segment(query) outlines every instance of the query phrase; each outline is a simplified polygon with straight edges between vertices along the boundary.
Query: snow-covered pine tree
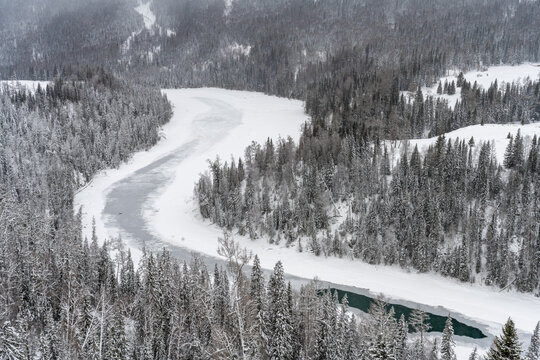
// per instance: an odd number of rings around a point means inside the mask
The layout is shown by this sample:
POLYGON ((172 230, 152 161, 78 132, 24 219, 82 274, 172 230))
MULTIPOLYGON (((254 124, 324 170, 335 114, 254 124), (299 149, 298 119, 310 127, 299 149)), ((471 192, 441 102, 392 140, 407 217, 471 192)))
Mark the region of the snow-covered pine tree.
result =
POLYGON ((292 337, 293 329, 291 323, 290 315, 288 305, 287 291, 284 279, 283 263, 279 262, 275 265, 273 273, 269 281, 267 294, 269 298, 267 322, 267 354, 269 359, 274 360, 285 360, 292 359, 293 350, 292 337))
POLYGON ((516 331, 514 323, 510 317, 503 328, 503 334, 500 336, 496 336, 492 345, 490 349, 487 354, 487 360, 520 360, 522 351, 521 348, 521 344, 519 341, 516 331))
POLYGON ((538 322, 531 338, 530 344, 528 348, 526 356, 525 355, 526 360, 540 360, 540 322, 538 322))
POLYGON ((0 326, 0 358, 4 360, 16 360, 28 358, 28 355, 24 351, 24 341, 23 343, 24 334, 22 334, 22 329, 11 322, 7 321, 0 326))
POLYGON ((429 354, 428 360, 439 360, 439 345, 437 337, 435 340, 434 338, 433 344, 431 350, 429 354))
POLYGON ((112 360, 121 360, 128 359, 128 347, 126 335, 125 330, 125 322, 120 309, 115 308, 113 314, 111 318, 108 322, 106 340, 105 354, 104 358, 112 360))
POLYGON ((400 317, 398 324, 397 331, 395 339, 395 355, 396 359, 402 359, 406 358, 407 352, 408 329, 408 325, 403 314, 400 317))
POLYGON ((519 169, 523 166, 524 158, 524 148, 523 139, 521 135, 520 129, 518 129, 517 133, 514 139, 512 151, 512 156, 513 162, 512 160, 513 165, 519 169))
POLYGON ((456 360, 456 355, 454 350, 455 344, 454 337, 454 332, 452 323, 452 319, 449 315, 446 320, 445 327, 443 331, 441 343, 441 360, 456 360))
POLYGON ((431 325, 428 323, 429 319, 429 315, 421 309, 413 309, 409 317, 409 323, 414 331, 420 334, 421 339, 423 342, 423 337, 425 333, 431 329, 431 325))
POLYGON ((468 360, 479 360, 479 357, 477 347, 475 347, 473 351, 470 355, 468 360))

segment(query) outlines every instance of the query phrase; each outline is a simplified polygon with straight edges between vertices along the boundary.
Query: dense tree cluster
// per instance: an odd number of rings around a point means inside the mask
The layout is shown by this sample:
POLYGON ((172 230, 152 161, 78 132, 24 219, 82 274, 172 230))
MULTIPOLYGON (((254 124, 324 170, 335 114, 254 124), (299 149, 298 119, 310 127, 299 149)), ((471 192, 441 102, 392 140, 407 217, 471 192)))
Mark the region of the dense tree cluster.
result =
MULTIPOLYGON (((285 282, 283 265, 277 263, 267 282, 256 256, 249 278, 242 269, 252 257, 225 252, 231 256, 227 269, 215 267, 213 274, 196 257, 188 264, 180 264, 165 250, 157 254, 145 252, 136 271, 129 250, 125 251, 118 241, 106 242, 100 248, 95 237, 89 243, 78 235, 61 254, 52 254, 44 261, 51 273, 32 273, 41 280, 34 283, 38 288, 13 288, 9 297, 3 299, 0 333, 0 354, 3 359, 43 358, 48 359, 276 359, 397 359, 455 359, 452 322, 449 316, 440 344, 437 338, 424 336, 428 326, 425 314, 419 310, 414 311, 407 323, 403 316, 397 320, 392 309, 380 299, 372 305, 368 316, 357 317, 349 313, 346 297, 339 303, 336 295, 329 292, 320 293, 316 283, 309 283, 296 292, 285 282), (46 282, 49 275, 55 278, 56 282, 46 282)), ((506 353, 521 354, 521 348, 510 320, 500 338, 495 339, 490 359, 504 358, 506 353)), ((538 347, 538 335, 531 343, 528 353, 534 355, 538 347)), ((228 238, 222 242, 222 249, 236 248, 228 238)), ((19 276, 10 271, 10 278, 19 276)))
MULTIPOLYGON (((132 152, 150 147, 158 141, 158 128, 171 117, 170 103, 156 90, 132 86, 116 79, 101 69, 81 68, 43 88, 38 87, 35 93, 22 89, 15 90, 4 87, 0 93, 0 295, 2 303, 0 315, 2 329, 6 334, 13 333, 16 341, 25 342, 24 330, 29 336, 37 331, 52 341, 68 341, 75 335, 71 330, 61 333, 52 328, 47 330, 45 323, 59 320, 65 310, 70 323, 72 319, 73 292, 81 289, 76 288, 74 273, 99 277, 103 283, 112 271, 108 263, 102 259, 88 268, 77 268, 81 259, 88 260, 89 247, 83 248, 80 225, 73 211, 73 199, 76 189, 88 182, 98 170, 117 166, 128 158, 132 152)), ((78 295, 93 294, 96 288, 86 288, 78 295)))
MULTIPOLYGON (((475 143, 474 139, 447 140, 442 136, 422 154, 417 147, 409 148, 406 142, 379 141, 371 142, 358 137, 345 121, 341 124, 334 119, 329 125, 306 124, 298 146, 291 140, 268 141, 263 145, 253 144, 247 148, 243 159, 223 163, 220 159, 211 162, 209 174, 201 176, 196 188, 201 214, 220 226, 254 239, 263 236, 272 243, 282 243, 325 256, 352 256, 373 264, 397 264, 423 272, 433 271, 468 282, 477 281, 502 287, 512 286, 523 292, 540 292, 540 232, 538 220, 540 213, 539 170, 540 143, 536 137, 524 139, 519 132, 509 142, 503 167, 495 158, 493 145, 489 143, 475 143)), ((487 101, 477 103, 475 114, 489 113, 488 119, 515 120, 501 100, 497 106, 487 101)), ((455 110, 446 109, 450 128, 480 121, 457 103, 455 110)), ((492 88, 479 97, 506 98, 505 93, 492 88)), ((529 103, 528 91, 514 90, 525 97, 515 96, 515 103, 529 103)), ((432 100, 422 101, 420 93, 420 104, 409 105, 412 110, 426 107, 432 100)), ((465 90, 462 95, 464 104, 470 95, 465 90)), ((538 82, 520 89, 537 88, 538 82)))
POLYGON ((311 116, 315 137, 321 129, 338 133, 341 137, 350 136, 357 142, 364 142, 370 139, 377 138, 390 140, 429 137, 439 135, 469 125, 489 123, 504 123, 515 122, 526 123, 540 120, 540 81, 533 79, 523 84, 508 83, 500 87, 496 80, 487 90, 476 84, 459 78, 456 87, 460 92, 460 98, 452 109, 445 99, 438 97, 424 97, 420 87, 412 86, 412 100, 401 90, 404 80, 391 69, 378 68, 368 56, 359 56, 353 52, 342 52, 337 56, 336 63, 346 63, 337 74, 331 70, 338 65, 319 68, 319 78, 307 92, 305 108, 307 113, 311 116))
POLYGON ((0 21, 0 73, 3 78, 50 78, 56 75, 54 70, 73 64, 102 64, 108 69, 163 87, 190 86, 216 86, 228 88, 245 89, 301 98, 329 72, 333 78, 342 78, 345 72, 352 76, 356 60, 340 56, 343 51, 350 52, 353 58, 367 59, 399 79, 399 90, 415 90, 414 85, 434 81, 450 68, 458 67, 464 70, 494 64, 540 60, 539 34, 540 4, 534 1, 505 0, 489 1, 477 0, 463 1, 329 0, 325 1, 303 0, 234 0, 229 7, 225 0, 152 0, 149 5, 156 16, 156 24, 150 29, 145 29, 142 16, 133 10, 138 4, 136 0, 106 1, 27 0, 21 5, 6 1, 0 21))
POLYGON ((88 65, 92 66, 105 65, 109 71, 121 54, 122 43, 134 32, 144 26, 142 17, 133 10, 138 1, 126 0, 113 1, 103 0, 76 1, 72 0, 31 0, 19 1, 1 0, 2 10, 0 17, 0 67, 4 68, 1 78, 34 79, 51 80, 58 74, 55 70, 71 65, 88 65))
MULTIPOLYGON (((450 318, 439 343, 424 335, 429 329, 425 314, 418 310, 408 319, 396 319, 391 309, 379 300, 367 317, 349 316, 346 303, 310 284, 295 292, 285 281, 283 267, 278 263, 267 282, 256 258, 249 279, 242 270, 249 261, 247 253, 236 254, 228 238, 222 242, 222 253, 230 258, 229 267, 210 273, 199 259, 180 265, 166 252, 145 255, 137 268, 119 240, 82 239, 80 216, 73 212, 73 193, 101 169, 117 166, 135 152, 156 144, 160 127, 171 117, 171 106, 155 87, 210 86, 254 90, 304 99, 312 122, 306 125, 299 145, 289 139, 249 146, 244 160, 214 161, 197 186, 201 214, 222 226, 256 238, 261 236, 325 256, 350 256, 372 263, 397 264, 414 269, 536 293, 540 292, 540 187, 539 140, 512 136, 502 164, 496 164, 491 144, 466 139, 447 141, 442 137, 422 155, 417 149, 396 149, 390 140, 437 135, 470 124, 538 121, 540 83, 534 79, 522 85, 492 86, 485 90, 462 79, 440 86, 440 94, 462 93, 453 110, 444 101, 424 97, 418 88, 435 81, 450 68, 468 69, 495 64, 540 60, 540 2, 513 0, 422 1, 414 0, 232 0, 153 0, 149 5, 158 20, 149 30, 136 10, 137 0, 0 0, 0 78, 53 80, 49 86, 34 91, 1 89, 0 99, 0 358, 91 359, 455 359, 452 324, 450 318), (414 102, 401 93, 406 90, 414 92, 414 102)), ((487 356, 491 359, 526 357, 537 360, 540 347, 537 328, 526 353, 522 353, 511 319, 487 356)))

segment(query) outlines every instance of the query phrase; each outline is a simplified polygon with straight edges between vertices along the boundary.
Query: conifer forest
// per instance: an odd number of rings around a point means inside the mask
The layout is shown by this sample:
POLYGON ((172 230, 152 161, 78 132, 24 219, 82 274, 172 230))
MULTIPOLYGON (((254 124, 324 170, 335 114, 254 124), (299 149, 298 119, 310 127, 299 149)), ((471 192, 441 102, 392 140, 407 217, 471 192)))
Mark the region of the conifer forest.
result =
POLYGON ((0 360, 37 359, 162 360, 185 359, 300 360, 540 360, 540 0, 0 0, 0 360), (166 199, 171 205, 156 209, 148 204, 159 196, 149 192, 139 210, 133 197, 122 201, 109 195, 121 181, 131 191, 141 185, 158 193, 178 185, 175 179, 183 180, 191 198, 174 195, 166 199), (279 128, 280 137, 265 135, 266 127, 278 126, 286 112, 248 99, 257 92, 289 106, 300 103, 297 134, 279 128), (166 215, 174 219, 190 216, 183 224, 197 223, 200 239, 178 234, 174 244, 152 230, 152 220, 161 227, 166 215), (441 286, 422 290, 435 296, 423 302, 413 295, 423 284, 421 278, 441 286), (164 167, 184 163, 201 168, 196 177, 164 167), (339 289, 371 296, 364 310, 339 289), (470 339, 456 328, 463 323, 477 328, 484 340, 470 339), (240 130, 251 122, 250 111, 268 120, 259 130, 240 130), (229 138, 243 151, 214 151, 212 145, 229 138), (170 98, 179 89, 208 89, 189 98, 170 98), (483 311, 476 294, 485 294, 498 313, 483 311), (142 227, 142 238, 123 232, 119 223, 142 227), (139 217, 127 220, 128 211, 105 209, 110 202, 130 208, 139 217), (381 274, 400 274, 380 289, 373 286, 381 274), (418 286, 400 295, 402 277, 418 286), (206 118, 190 107, 193 101, 203 101, 206 118), (90 193, 91 206, 81 206, 81 193, 90 193), (444 316, 439 330, 432 322, 433 315, 444 316), (338 267, 347 278, 334 285, 338 267), (176 203, 188 210, 167 213, 176 203), (317 264, 318 269, 302 270, 302 264, 317 264), (225 95, 211 99, 218 87, 225 95), (177 257, 179 247, 189 256, 177 257))

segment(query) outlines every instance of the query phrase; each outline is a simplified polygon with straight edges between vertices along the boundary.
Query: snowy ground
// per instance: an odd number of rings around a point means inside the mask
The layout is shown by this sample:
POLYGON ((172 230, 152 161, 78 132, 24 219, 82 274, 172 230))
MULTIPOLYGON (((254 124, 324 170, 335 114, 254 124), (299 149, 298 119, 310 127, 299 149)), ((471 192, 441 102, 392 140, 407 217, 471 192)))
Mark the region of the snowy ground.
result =
POLYGON ((5 86, 11 89, 17 89, 24 88, 31 93, 34 93, 37 89, 39 84, 44 91, 49 82, 45 81, 22 80, 0 80, 0 93, 5 86))
MULTIPOLYGON (((144 24, 144 28, 151 32, 156 21, 156 17, 150 8, 150 2, 146 3, 141 3, 133 9, 143 17, 144 24)), ((126 53, 131 47, 131 44, 135 37, 136 37, 141 33, 143 29, 133 32, 124 42, 121 47, 122 53, 126 53)))
MULTIPOLYGON (((144 182, 144 171, 158 173, 159 181, 169 184, 179 170, 180 174, 176 182, 184 180, 181 187, 182 194, 175 195, 173 202, 192 196, 195 182, 199 174, 207 169, 207 159, 215 159, 217 153, 224 160, 229 160, 231 155, 241 156, 246 146, 253 140, 261 142, 268 137, 276 138, 280 135, 294 134, 297 139, 300 133, 300 126, 308 119, 303 112, 303 102, 266 96, 262 94, 214 89, 164 90, 174 107, 174 115, 170 122, 162 128, 163 139, 149 151, 136 153, 129 162, 121 165, 119 169, 111 169, 103 171, 95 176, 91 183, 79 190, 75 199, 75 210, 83 205, 83 223, 85 235, 91 237, 92 218, 96 219, 96 234, 101 239, 115 237, 121 234, 125 240, 139 236, 150 236, 145 230, 144 224, 137 229, 133 229, 134 235, 119 229, 123 220, 116 221, 113 217, 120 218, 128 209, 112 213, 117 202, 109 201, 110 195, 118 191, 122 182, 127 180, 144 182), (151 169, 166 158, 176 165, 180 160, 184 166, 179 168, 174 167, 169 171, 158 169, 151 169), (222 119, 218 132, 215 125, 222 119)), ((144 189, 145 195, 152 198, 142 200, 149 203, 160 194, 156 184, 156 179, 151 179, 155 189, 144 189)), ((144 209, 137 209, 148 213, 154 212, 155 207, 144 203, 144 209)), ((137 248, 133 248, 136 258, 140 253, 137 248)), ((161 209, 160 214, 166 213, 166 209, 161 209)), ((215 235, 212 239, 215 249, 215 235)), ((170 214, 173 218, 181 215, 170 214)))
MULTIPOLYGON (((487 90, 496 79, 500 87, 503 83, 522 82, 527 79, 536 80, 540 75, 540 63, 526 63, 514 66, 505 65, 489 67, 484 71, 472 71, 464 74, 465 79, 473 85, 475 81, 480 86, 487 90)), ((456 93, 453 95, 442 94, 442 95, 437 94, 438 82, 430 87, 421 87, 424 97, 429 96, 446 99, 452 108, 461 97, 461 88, 456 88, 456 93)), ((446 80, 449 85, 452 81, 456 82, 459 71, 452 71, 449 75, 440 79, 443 86, 446 80)), ((407 96, 414 98, 415 94, 410 92, 401 92, 407 96)))
MULTIPOLYGON (((455 130, 445 134, 445 138, 454 140, 458 139, 468 141, 473 138, 476 146, 474 151, 480 152, 480 143, 488 141, 494 145, 494 150, 493 154, 497 160, 499 164, 503 164, 505 150, 509 142, 508 133, 515 137, 519 130, 526 146, 529 145, 534 135, 540 136, 540 123, 522 124, 496 124, 474 125, 455 130)), ((409 155, 416 145, 420 152, 426 151, 428 147, 436 143, 438 137, 426 139, 416 139, 405 141, 385 141, 390 153, 393 157, 392 159, 394 166, 406 147, 409 155)), ((530 149, 525 148, 525 155, 530 149)))
POLYGON ((144 23, 146 29, 151 30, 156 20, 156 16, 155 16, 150 8, 150 2, 146 2, 148 3, 142 3, 134 9, 136 11, 143 16, 144 23))
MULTIPOLYGON (((146 29, 152 36, 156 30, 160 36, 164 35, 168 37, 176 36, 176 32, 170 29, 164 29, 156 23, 156 17, 151 8, 151 1, 147 2, 141 2, 134 10, 143 17, 144 27, 136 31, 132 32, 130 36, 125 40, 121 46, 122 53, 125 54, 129 51, 134 40, 138 36, 146 29)), ((149 62, 153 62, 153 57, 161 51, 161 46, 153 46, 147 49, 147 59, 149 62)))
MULTIPOLYGON (((217 237, 222 236, 221 229, 201 219, 193 195, 194 184, 199 174, 207 169, 207 159, 214 159, 217 153, 222 160, 229 160, 231 155, 241 156, 246 146, 253 140, 261 142, 267 138, 290 134, 297 138, 301 124, 306 120, 301 102, 266 96, 262 94, 216 89, 165 90, 175 109, 173 120, 163 127, 164 139, 149 151, 137 153, 129 163, 122 165, 119 169, 104 171, 76 195, 76 207, 83 205, 84 232, 89 236, 92 216, 96 216, 96 231, 100 238, 122 235, 125 239, 137 235, 123 229, 128 225, 147 236, 199 253, 217 257, 217 237), (132 186, 144 186, 146 193, 133 210, 139 218, 122 226, 123 212, 114 207, 121 201, 113 195, 125 190, 123 197, 135 195, 132 186)), ((236 235, 234 240, 260 256, 262 266, 269 269, 280 259, 289 274, 308 279, 316 277, 324 281, 368 290, 373 294, 381 293, 389 300, 414 304, 424 304, 441 312, 451 312, 461 318, 482 324, 482 330, 492 335, 499 334, 503 323, 511 316, 520 332, 530 334, 540 317, 540 299, 527 295, 510 292, 501 292, 485 286, 465 284, 433 274, 410 273, 397 267, 375 266, 347 259, 317 257, 309 253, 298 253, 295 249, 268 244, 263 238, 255 241, 236 235)), ((504 140, 510 128, 517 131, 517 125, 495 125, 477 129, 473 127, 455 132, 457 136, 467 138, 484 136, 497 138, 504 148, 504 140)), ((474 345, 467 339, 457 339, 460 359, 471 352, 474 345)), ((535 124, 524 126, 522 133, 540 133, 540 128, 535 124)), ((434 140, 429 140, 415 140, 421 147, 434 140)), ((489 346, 489 340, 477 344, 482 348, 489 346)))

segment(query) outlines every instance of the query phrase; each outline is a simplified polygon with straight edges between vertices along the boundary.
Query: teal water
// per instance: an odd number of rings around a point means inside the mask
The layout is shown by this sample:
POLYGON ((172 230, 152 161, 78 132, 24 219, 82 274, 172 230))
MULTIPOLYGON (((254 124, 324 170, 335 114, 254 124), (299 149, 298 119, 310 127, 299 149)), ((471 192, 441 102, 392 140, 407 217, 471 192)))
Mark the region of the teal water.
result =
MULTIPOLYGON (((374 300, 373 298, 359 294, 334 288, 329 289, 333 294, 335 290, 337 292, 340 303, 344 295, 347 295, 349 307, 357 309, 362 311, 367 312, 374 300)), ((452 322, 455 335, 469 337, 475 339, 487 338, 480 329, 467 325, 452 318, 452 322)), ((429 317, 428 323, 430 324, 431 328, 430 332, 442 332, 444 328, 447 317, 426 312, 429 317)), ((411 313, 414 309, 398 304, 388 303, 388 308, 394 307, 395 316, 398 320, 403 314, 407 322, 411 313)))

